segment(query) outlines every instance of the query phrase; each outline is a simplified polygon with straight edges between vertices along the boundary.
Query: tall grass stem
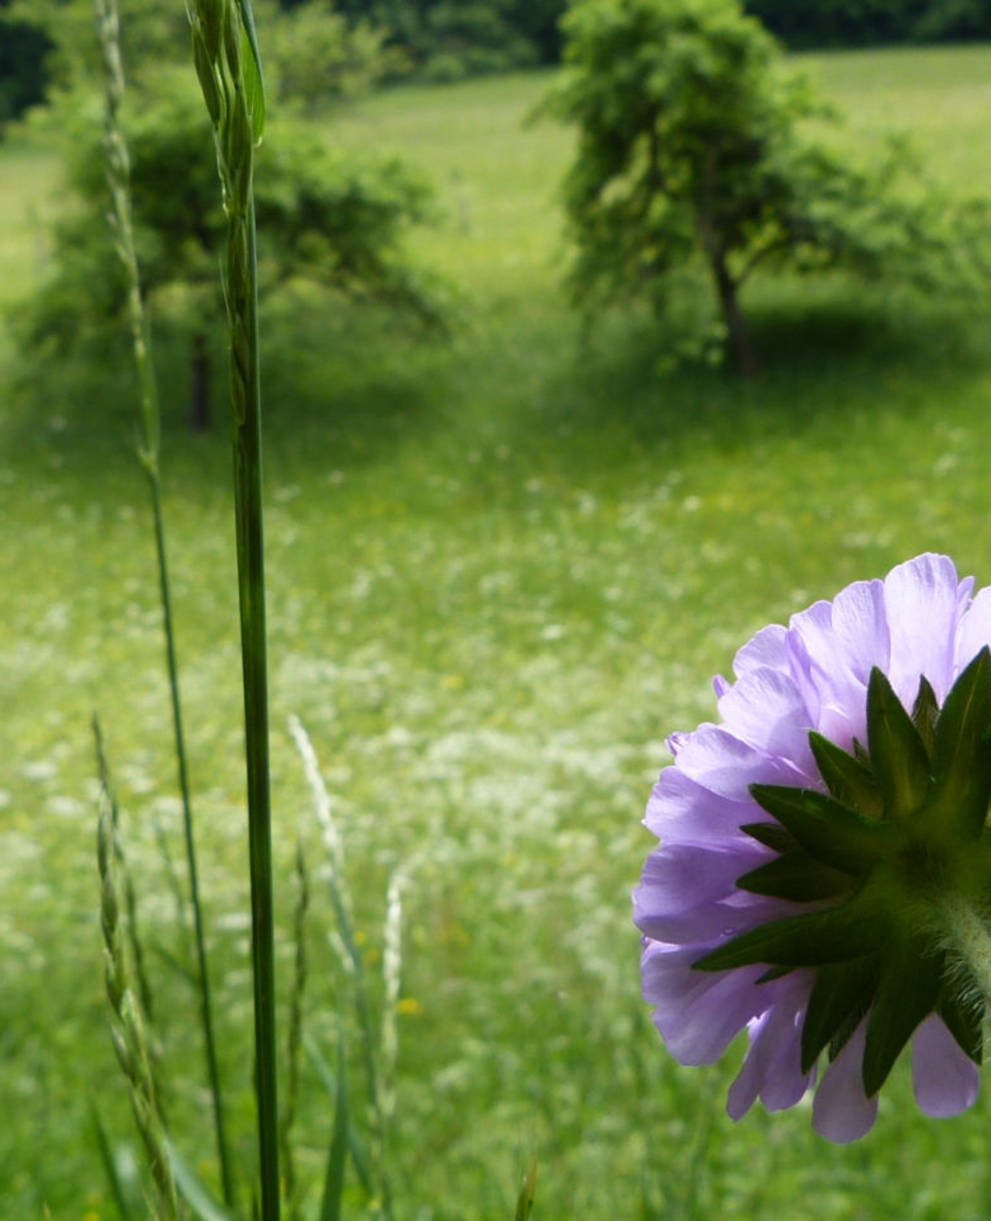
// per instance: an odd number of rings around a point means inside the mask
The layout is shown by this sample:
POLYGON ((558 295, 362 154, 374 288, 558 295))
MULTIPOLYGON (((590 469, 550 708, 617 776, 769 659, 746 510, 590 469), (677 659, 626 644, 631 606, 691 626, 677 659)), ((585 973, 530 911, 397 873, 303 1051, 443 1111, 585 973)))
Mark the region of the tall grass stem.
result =
POLYGON ((264 102, 250 0, 195 0, 188 9, 192 29, 193 59, 213 128, 227 227, 223 268, 230 352, 231 399, 233 422, 235 524, 242 653, 251 902, 256 1094, 260 1179, 259 1209, 261 1221, 279 1221, 280 1200, 270 786, 262 480, 262 432, 259 354, 256 233, 253 188, 254 150, 264 120, 264 102))
POLYGON ((188 766, 180 693, 160 479, 160 414, 147 319, 142 302, 141 285, 133 234, 128 148, 118 118, 125 90, 120 45, 117 0, 95 0, 105 80, 105 144, 108 182, 112 200, 111 222, 127 281, 129 319, 139 384, 140 413, 143 433, 139 456, 148 481, 153 521, 176 761, 183 816, 184 839, 192 909, 200 1014, 217 1149, 225 1204, 232 1205, 235 1197, 233 1169, 227 1143, 223 1101, 213 1023, 212 1000, 199 887, 188 766))
MULTIPOLYGON (((352 980, 353 996, 373 1122, 379 1195, 379 1214, 388 1221, 392 1218, 391 1187, 387 1162, 387 1117, 383 1102, 383 1089, 376 1063, 375 1044, 363 957, 354 932, 353 903, 345 874, 343 841, 334 819, 330 800, 309 735, 297 716, 289 718, 289 728, 304 765, 304 771, 313 796, 315 810, 330 860, 330 889, 340 940, 344 949, 344 966, 352 980)), ((396 919, 401 914, 397 894, 396 919)))

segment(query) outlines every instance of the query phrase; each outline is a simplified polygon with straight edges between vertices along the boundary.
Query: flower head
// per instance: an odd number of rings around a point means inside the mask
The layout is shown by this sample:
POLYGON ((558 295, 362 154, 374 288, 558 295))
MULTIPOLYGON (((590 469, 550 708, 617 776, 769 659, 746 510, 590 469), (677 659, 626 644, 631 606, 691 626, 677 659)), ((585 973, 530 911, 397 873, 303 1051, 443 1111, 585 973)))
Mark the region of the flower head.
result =
POLYGON ((818 1080, 812 1119, 817 1132, 838 1143, 858 1139, 874 1125, 879 1090, 903 1048, 911 1042, 915 1097, 926 1115, 949 1116, 968 1108, 977 1096, 986 978, 972 972, 958 932, 969 921, 985 937, 982 914, 991 898, 991 832, 985 828, 991 789, 991 587, 972 597, 973 579, 960 580, 951 559, 925 554, 897 567, 883 580, 863 581, 756 635, 734 658, 735 681, 714 680, 721 721, 669 739, 674 764, 663 771, 647 806, 646 824, 659 838, 634 895, 635 922, 644 934, 641 976, 655 1023, 673 1055, 684 1064, 713 1063, 745 1026, 750 1047, 729 1095, 728 1113, 739 1120, 759 1097, 770 1111, 792 1107, 818 1080))

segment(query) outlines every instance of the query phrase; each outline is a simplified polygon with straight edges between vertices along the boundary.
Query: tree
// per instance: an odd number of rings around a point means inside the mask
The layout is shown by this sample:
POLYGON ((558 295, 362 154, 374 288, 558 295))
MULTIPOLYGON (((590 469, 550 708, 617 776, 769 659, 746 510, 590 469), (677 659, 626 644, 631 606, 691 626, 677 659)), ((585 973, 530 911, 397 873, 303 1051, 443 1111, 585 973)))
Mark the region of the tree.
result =
MULTIPOLYGON (((431 324, 438 320, 428 298, 397 256, 397 242, 405 225, 424 216, 430 198, 427 186, 395 159, 354 158, 330 152, 306 123, 275 118, 267 127, 256 170, 256 210, 259 232, 259 273, 262 292, 272 293, 300 279, 325 290, 328 309, 336 296, 379 300, 431 324)), ((143 289, 151 308, 186 333, 189 342, 190 421, 194 430, 209 427, 210 337, 222 313, 215 274, 224 224, 209 126, 190 73, 170 72, 146 79, 125 113, 125 130, 129 145, 135 232, 143 289)), ((52 273, 20 316, 19 331, 25 347, 55 354, 105 341, 119 329, 126 302, 126 286, 107 220, 108 202, 98 122, 88 123, 84 114, 70 146, 67 176, 80 206, 68 209, 55 229, 52 273)))
POLYGON ((991 0, 805 0, 800 5, 793 0, 746 0, 745 10, 761 19, 769 30, 792 46, 858 45, 986 38, 991 34, 991 0))
POLYGON ((388 30, 364 18, 349 23, 330 0, 307 0, 282 13, 274 0, 254 4, 256 19, 265 36, 265 61, 266 89, 270 99, 312 116, 334 103, 369 91, 385 79, 402 73, 406 64, 401 53, 385 46, 388 30))
MULTIPOLYGON (((702 268, 714 292, 721 327, 744 374, 756 370, 756 358, 740 303, 740 291, 757 269, 790 267, 804 273, 844 268, 869 278, 896 274, 928 287, 966 276, 965 216, 933 196, 911 199, 892 190, 895 177, 911 163, 904 144, 897 143, 870 169, 856 168, 810 132, 807 120, 835 121, 804 79, 782 70, 779 47, 755 20, 744 16, 736 0, 578 0, 564 24, 569 75, 545 103, 551 112, 579 124, 579 150, 565 183, 566 206, 577 251, 570 282, 577 299, 590 309, 610 299, 646 296, 661 315, 684 307, 684 281, 702 268)), ((696 350, 705 346, 705 337, 695 334, 696 350)))

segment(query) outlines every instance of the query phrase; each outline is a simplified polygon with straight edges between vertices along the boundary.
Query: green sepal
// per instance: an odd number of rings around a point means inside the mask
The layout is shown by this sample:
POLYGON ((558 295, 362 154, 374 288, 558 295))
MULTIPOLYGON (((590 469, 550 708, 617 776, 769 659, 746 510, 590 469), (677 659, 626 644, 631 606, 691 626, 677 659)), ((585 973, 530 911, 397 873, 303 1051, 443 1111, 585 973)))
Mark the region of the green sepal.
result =
POLYGON ((987 739, 991 723, 991 651, 985 646, 959 676, 945 701, 935 729, 932 764, 932 795, 920 817, 929 825, 941 827, 954 836, 979 837, 985 825, 991 793, 991 745, 987 739))
POLYGON ((860 759, 847 753, 816 731, 809 731, 809 742, 821 775, 831 794, 841 802, 879 819, 883 812, 883 803, 878 785, 871 768, 860 759))
POLYGON ((912 710, 911 717, 927 750, 931 754, 934 742, 935 729, 939 714, 939 707, 934 690, 926 678, 922 676, 914 705, 912 710))
POLYGON ((892 841, 892 829, 881 822, 866 817, 833 797, 816 790, 754 784, 750 788, 751 794, 758 803, 782 823, 804 849, 824 864, 856 876, 861 875, 887 851, 892 841))
POLYGON ((877 986, 879 971, 877 957, 868 956, 841 963, 826 965, 818 969, 806 1012, 801 1037, 801 1072, 808 1073, 825 1047, 844 1033, 847 1038, 867 1011, 877 986))
POLYGON ((869 1006, 866 1002, 865 1004, 854 1009, 844 1018, 829 1041, 828 1054, 828 1060, 832 1062, 837 1057, 851 1037, 865 1015, 869 1006))
POLYGON ((797 842, 794 836, 784 827, 779 823, 751 823, 741 825, 740 829, 752 838, 767 847, 782 854, 797 847, 797 842))
POLYGON ((800 847, 785 852, 763 865, 736 878, 736 886, 746 891, 798 902, 808 902, 837 897, 850 890, 851 880, 846 874, 817 861, 800 847))
POLYGON ((692 964, 697 970, 716 971, 763 963, 771 966, 810 967, 862 956, 880 950, 887 936, 887 924, 882 906, 861 892, 851 898, 823 911, 775 920, 732 938, 692 964))
POLYGON ((869 755, 883 797, 886 816, 903 821, 921 806, 926 796, 929 782, 929 759, 922 737, 882 671, 874 666, 868 683, 867 718, 869 755))
POLYGON ((795 967, 785 966, 775 966, 770 968, 765 972, 755 981, 756 985, 767 983, 786 976, 794 971, 795 967))
POLYGON ((889 956, 883 963, 880 983, 868 1021, 862 1068, 863 1084, 867 1097, 871 1097, 881 1089, 899 1055, 921 1021, 935 1009, 940 990, 944 961, 943 954, 921 956, 918 951, 912 952, 907 948, 896 956, 889 956))
POLYGON ((959 1046, 974 1063, 981 1067, 983 1058, 983 1024, 986 1006, 984 1001, 977 996, 967 995, 961 996, 944 981, 936 1010, 959 1046))

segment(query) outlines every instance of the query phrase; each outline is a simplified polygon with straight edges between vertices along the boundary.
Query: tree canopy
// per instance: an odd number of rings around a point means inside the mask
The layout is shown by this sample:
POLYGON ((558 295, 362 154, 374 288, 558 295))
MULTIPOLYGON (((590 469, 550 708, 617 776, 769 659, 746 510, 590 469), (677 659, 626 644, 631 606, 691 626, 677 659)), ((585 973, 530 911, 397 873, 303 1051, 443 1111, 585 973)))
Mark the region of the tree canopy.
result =
POLYGON ((788 267, 807 274, 841 267, 866 278, 897 277, 926 287, 965 282, 985 269, 978 239, 983 227, 969 223, 969 214, 932 193, 910 196, 895 190, 897 176, 914 165, 904 143, 893 143, 883 158, 860 168, 835 151, 821 131, 837 118, 818 99, 808 81, 783 67, 780 48, 755 19, 744 16, 737 0, 578 0, 565 20, 567 76, 548 100, 549 109, 579 126, 579 150, 565 183, 566 206, 576 250, 570 281, 577 299, 592 310, 611 300, 645 297, 670 324, 679 311, 690 320, 675 341, 698 353, 718 347, 721 334, 728 337, 740 368, 751 373, 757 364, 740 302, 740 292, 755 270, 788 267), (693 303, 707 280, 718 310, 710 323, 693 303))
MULTIPOLYGON (((320 294, 325 310, 342 298, 375 299, 429 325, 440 321, 428 292, 400 258, 399 239, 406 225, 425 216, 430 198, 429 186, 394 157, 357 156, 331 151, 306 121, 276 116, 269 124, 257 160, 255 186, 261 292, 269 294, 305 283, 320 294)), ((190 71, 165 69, 144 75, 140 89, 131 89, 123 117, 130 158, 135 237, 143 290, 154 316, 185 334, 190 344, 190 420, 199 429, 209 426, 210 338, 222 314, 216 271, 224 223, 209 124, 190 71)), ((128 288, 107 219, 109 205, 98 113, 77 89, 60 98, 52 125, 65 131, 68 186, 77 204, 65 210, 55 226, 50 274, 15 321, 24 348, 54 354, 104 344, 121 332, 128 288)))

